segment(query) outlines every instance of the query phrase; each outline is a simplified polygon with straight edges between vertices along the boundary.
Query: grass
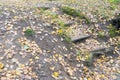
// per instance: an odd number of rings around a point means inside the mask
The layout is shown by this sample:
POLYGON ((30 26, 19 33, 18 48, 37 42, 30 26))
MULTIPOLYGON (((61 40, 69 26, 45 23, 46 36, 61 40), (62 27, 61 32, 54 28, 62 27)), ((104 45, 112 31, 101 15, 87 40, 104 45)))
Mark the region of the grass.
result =
POLYGON ((83 18, 83 16, 78 12, 76 10, 69 7, 65 7, 65 6, 61 8, 63 12, 74 17, 79 17, 83 18))
POLYGON ((89 66, 91 66, 93 62, 93 58, 94 58, 92 53, 88 53, 88 55, 85 61, 86 61, 86 65, 89 66))
POLYGON ((75 10, 75 9, 72 8, 67 6, 64 6, 61 8, 63 12, 73 17, 79 17, 81 19, 85 19, 86 21, 86 23, 90 23, 90 21, 85 15, 80 12, 75 10))
POLYGON ((62 35, 67 42, 72 42, 70 37, 66 34, 68 34, 66 31, 68 27, 69 26, 65 26, 65 24, 62 20, 58 19, 57 20, 59 26, 60 24, 60 29, 58 31, 59 34, 62 35))
POLYGON ((58 30, 57 29, 57 33, 63 37, 66 41, 70 43, 71 42, 72 42, 70 37, 66 34, 69 34, 67 32, 68 26, 65 26, 65 23, 61 20, 57 18, 58 19, 54 19, 55 21, 58 25, 59 26, 60 26, 58 30))
POLYGON ((49 8, 42 7, 39 9, 43 12, 49 8))
POLYGON ((58 15, 59 14, 52 13, 49 11, 45 11, 46 15, 48 15, 53 19, 57 19, 58 15))
POLYGON ((61 20, 57 18, 55 18, 54 21, 56 23, 60 26, 60 29, 67 29, 69 27, 65 25, 64 21, 61 20))
POLYGON ((28 29, 24 31, 25 35, 28 36, 33 36, 35 33, 36 32, 32 29, 28 29))
POLYGON ((50 11, 43 8, 39 8, 39 10, 38 8, 34 14, 41 15, 39 14, 44 14, 44 16, 46 16, 50 18, 51 21, 52 19, 54 25, 55 24, 57 26, 57 30, 55 27, 57 33, 64 38, 67 42, 71 42, 71 39, 68 35, 67 37, 66 29, 69 27, 65 25, 64 21, 62 21, 62 20, 58 18, 58 14, 53 13, 50 11))
POLYGON ((67 42, 71 43, 72 42, 71 38, 67 35, 66 29, 59 29, 58 28, 57 33, 63 37, 67 42))
POLYGON ((105 32, 103 31, 99 31, 97 35, 97 36, 102 38, 105 37, 105 32))
POLYGON ((113 3, 118 4, 120 1, 120 0, 107 0, 111 3, 113 3))
POLYGON ((72 42, 72 41, 70 37, 64 34, 63 36, 66 41, 70 43, 72 42))
POLYGON ((111 9, 114 10, 118 7, 117 6, 120 2, 120 0, 107 0, 109 1, 111 5, 111 9))
POLYGON ((119 33, 120 35, 120 30, 117 30, 114 26, 110 25, 108 27, 109 31, 108 32, 111 37, 114 37, 118 35, 119 33))
POLYGON ((53 24, 58 27, 55 27, 56 33, 63 37, 65 40, 65 41, 70 42, 71 42, 71 38, 68 36, 66 31, 68 27, 68 26, 65 25, 64 21, 63 21, 60 19, 59 19, 57 14, 55 14, 48 10, 46 11, 47 10, 42 10, 42 14, 43 12, 44 16, 48 16, 50 19, 51 21, 52 19, 53 24))

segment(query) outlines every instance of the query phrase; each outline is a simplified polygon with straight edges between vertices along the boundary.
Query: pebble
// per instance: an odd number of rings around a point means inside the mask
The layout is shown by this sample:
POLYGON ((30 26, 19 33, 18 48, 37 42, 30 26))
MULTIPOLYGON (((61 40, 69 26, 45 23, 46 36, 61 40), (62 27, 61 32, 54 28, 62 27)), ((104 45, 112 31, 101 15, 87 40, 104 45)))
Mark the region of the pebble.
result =
POLYGON ((6 66, 6 67, 10 67, 7 63, 6 66))
POLYGON ((39 41, 40 39, 40 41, 44 39, 40 38, 39 41))
POLYGON ((114 61, 115 60, 110 60, 110 63, 113 63, 114 61))
POLYGON ((62 41, 65 39, 61 38, 61 42, 62 41))
POLYGON ((48 36, 47 32, 45 35, 46 36, 48 36))

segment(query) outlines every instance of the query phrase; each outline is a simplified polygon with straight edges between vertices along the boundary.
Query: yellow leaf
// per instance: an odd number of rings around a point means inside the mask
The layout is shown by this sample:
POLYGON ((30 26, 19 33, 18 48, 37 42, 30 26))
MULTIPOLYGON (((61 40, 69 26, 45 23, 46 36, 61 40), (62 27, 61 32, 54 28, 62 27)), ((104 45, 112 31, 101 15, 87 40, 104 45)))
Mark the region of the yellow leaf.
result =
POLYGON ((4 65, 1 61, 0 63, 0 69, 3 69, 4 67, 4 65))
POLYGON ((59 57, 59 54, 57 53, 53 56, 58 57, 59 57))
POLYGON ((57 33, 62 34, 63 32, 62 28, 61 30, 60 28, 58 31, 57 29, 57 33))
POLYGON ((20 75, 22 73, 20 71, 16 71, 16 75, 20 75))
POLYGON ((103 78, 106 77, 102 74, 100 75, 102 79, 103 78))
POLYGON ((18 19, 18 16, 14 16, 14 19, 18 19))
POLYGON ((46 52, 50 53, 52 51, 49 50, 46 52))
POLYGON ((88 72, 89 71, 87 67, 85 67, 82 69, 86 72, 88 72))
POLYGON ((10 74, 15 75, 20 75, 21 74, 20 71, 16 70, 12 70, 11 69, 10 74))
POLYGON ((35 59, 38 60, 39 58, 40 57, 36 56, 35 59))
POLYGON ((26 66, 24 64, 20 64, 19 66, 20 68, 24 68, 26 66))
POLYGON ((53 72, 53 77, 58 77, 59 76, 59 72, 53 72))
POLYGON ((90 76, 87 80, 93 80, 90 76))

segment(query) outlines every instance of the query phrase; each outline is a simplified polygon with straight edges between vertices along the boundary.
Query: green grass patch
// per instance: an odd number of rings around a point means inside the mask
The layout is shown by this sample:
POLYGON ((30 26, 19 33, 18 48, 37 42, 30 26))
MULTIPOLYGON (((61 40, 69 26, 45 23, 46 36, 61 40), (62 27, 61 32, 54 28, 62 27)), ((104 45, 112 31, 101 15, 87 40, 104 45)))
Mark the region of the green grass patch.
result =
POLYGON ((86 21, 86 23, 90 23, 91 22, 85 15, 78 11, 72 8, 65 6, 61 8, 64 13, 69 15, 73 17, 79 17, 81 19, 85 19, 86 21))
POLYGON ((68 42, 71 43, 72 42, 71 38, 66 35, 64 35, 64 39, 68 42))
POLYGON ((81 60, 82 57, 81 52, 80 50, 77 50, 77 56, 78 60, 81 60))
POLYGON ((120 2, 120 0, 107 0, 109 1, 111 6, 109 7, 113 10, 114 10, 118 7, 117 6, 120 2))
POLYGON ((24 31, 24 34, 27 36, 33 36, 35 33, 36 32, 32 29, 28 29, 24 31))
POLYGON ((56 21, 62 30, 63 29, 67 29, 69 27, 67 26, 66 26, 64 22, 62 20, 58 19, 56 19, 56 21))
POLYGON ((120 35, 120 30, 117 30, 114 26, 110 25, 111 26, 108 26, 109 31, 108 32, 111 37, 114 37, 118 35, 119 33, 120 35))
POLYGON ((120 0, 107 0, 111 3, 115 3, 116 4, 120 3, 120 0))
POLYGON ((45 7, 41 7, 41 9, 45 11, 46 10, 49 8, 45 7))
POLYGON ((85 61, 87 66, 91 66, 93 63, 93 58, 94 58, 92 53, 88 53, 88 55, 85 61))

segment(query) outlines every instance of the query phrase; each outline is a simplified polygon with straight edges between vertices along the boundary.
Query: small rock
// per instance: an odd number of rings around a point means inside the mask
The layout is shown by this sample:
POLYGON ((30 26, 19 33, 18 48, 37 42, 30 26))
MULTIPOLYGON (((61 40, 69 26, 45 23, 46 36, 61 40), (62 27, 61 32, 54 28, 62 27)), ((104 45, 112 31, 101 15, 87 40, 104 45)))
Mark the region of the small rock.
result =
POLYGON ((74 43, 79 41, 84 40, 90 37, 90 35, 80 35, 82 36, 74 37, 71 38, 72 42, 74 42, 74 43))
POLYGON ((66 21, 65 26, 69 26, 75 23, 72 21, 71 22, 67 22, 66 21))
POLYGON ((109 53, 113 53, 114 48, 113 47, 105 48, 107 47, 104 47, 96 49, 92 51, 89 52, 91 53, 95 55, 95 54, 100 55, 101 55, 109 53))
POLYGON ((111 65, 114 61, 115 60, 110 60, 111 65))

